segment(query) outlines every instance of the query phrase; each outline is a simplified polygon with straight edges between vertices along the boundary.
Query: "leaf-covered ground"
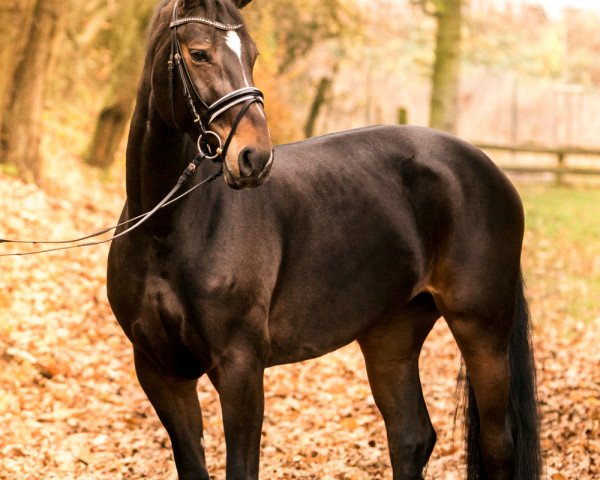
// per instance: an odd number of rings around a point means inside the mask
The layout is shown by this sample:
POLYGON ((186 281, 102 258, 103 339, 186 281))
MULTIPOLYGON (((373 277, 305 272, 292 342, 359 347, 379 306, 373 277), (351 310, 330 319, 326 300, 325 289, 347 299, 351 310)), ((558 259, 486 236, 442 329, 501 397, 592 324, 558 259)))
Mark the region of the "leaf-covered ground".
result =
MULTIPOLYGON (((112 315, 105 296, 106 246, 31 257, 0 257, 0 479, 170 479, 174 471, 168 439, 135 379, 130 347, 112 315)), ((528 215, 524 265, 535 324, 535 341, 539 375, 546 479, 600 479, 600 249, 599 190, 577 191, 544 187, 522 187, 528 215)), ((391 479, 383 424, 371 396, 359 349, 354 344, 325 357, 305 363, 273 368, 266 374, 266 408, 262 447, 261 479, 391 479)), ((62 180, 67 189, 55 188, 53 195, 0 174, 0 237, 60 238, 74 236, 115 222, 123 195, 118 189, 79 177, 62 180)), ((421 367, 425 397, 439 438, 426 474, 427 479, 464 479, 460 425, 453 434, 455 379, 460 361, 452 339, 442 319, 424 345, 421 367)), ((215 479, 224 479, 224 444, 217 395, 204 378, 198 390, 204 412, 209 470, 215 479)), ((1 252, 16 251, 16 246, 0 245, 1 252)))

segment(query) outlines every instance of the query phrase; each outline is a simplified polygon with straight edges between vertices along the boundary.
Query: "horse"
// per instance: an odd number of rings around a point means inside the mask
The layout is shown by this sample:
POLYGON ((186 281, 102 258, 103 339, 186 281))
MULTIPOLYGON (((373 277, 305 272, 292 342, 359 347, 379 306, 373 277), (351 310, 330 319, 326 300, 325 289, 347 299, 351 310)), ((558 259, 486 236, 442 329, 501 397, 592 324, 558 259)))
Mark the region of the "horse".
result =
POLYGON ((418 362, 421 346, 438 319, 444 317, 461 352, 466 368, 468 479, 539 479, 541 467, 533 353, 529 333, 530 323, 520 266, 524 223, 523 207, 514 186, 484 153, 462 140, 441 132, 415 126, 374 126, 274 147, 271 142, 261 92, 254 86, 252 74, 257 50, 244 25, 240 10, 250 0, 162 0, 152 19, 145 61, 126 153, 126 201, 120 220, 126 223, 158 204, 184 169, 195 184, 212 175, 221 161, 224 181, 203 182, 201 188, 158 211, 143 226, 114 240, 109 253, 107 292, 113 312, 133 346, 135 368, 140 383, 170 438, 179 479, 209 479, 204 452, 202 416, 196 388, 198 379, 206 374, 219 394, 225 435, 227 480, 257 480, 259 475, 259 454, 264 405, 263 374, 267 367, 316 358, 357 340, 364 356, 371 390, 385 423, 394 480, 421 478, 437 438, 423 399, 418 362))

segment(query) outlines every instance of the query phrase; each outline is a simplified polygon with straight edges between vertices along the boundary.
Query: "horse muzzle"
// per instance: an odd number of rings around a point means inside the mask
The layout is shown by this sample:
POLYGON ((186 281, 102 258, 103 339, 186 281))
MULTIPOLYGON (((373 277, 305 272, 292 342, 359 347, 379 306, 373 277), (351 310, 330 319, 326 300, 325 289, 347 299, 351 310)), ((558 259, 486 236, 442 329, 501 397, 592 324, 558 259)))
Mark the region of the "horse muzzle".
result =
POLYGON ((261 151, 252 147, 246 147, 238 153, 237 165, 232 165, 228 155, 224 162, 224 177, 227 184, 233 189, 255 188, 263 184, 267 179, 271 171, 274 159, 274 151, 261 151))

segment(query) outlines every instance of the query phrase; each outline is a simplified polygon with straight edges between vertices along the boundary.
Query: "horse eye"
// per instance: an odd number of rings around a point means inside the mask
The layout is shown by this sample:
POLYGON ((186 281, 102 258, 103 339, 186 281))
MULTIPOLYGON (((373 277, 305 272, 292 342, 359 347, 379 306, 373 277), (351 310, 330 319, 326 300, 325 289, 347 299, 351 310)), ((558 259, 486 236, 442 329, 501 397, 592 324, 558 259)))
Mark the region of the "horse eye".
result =
POLYGON ((203 50, 199 50, 195 51, 190 51, 190 56, 191 54, 192 59, 198 62, 207 62, 210 60, 207 52, 203 50))

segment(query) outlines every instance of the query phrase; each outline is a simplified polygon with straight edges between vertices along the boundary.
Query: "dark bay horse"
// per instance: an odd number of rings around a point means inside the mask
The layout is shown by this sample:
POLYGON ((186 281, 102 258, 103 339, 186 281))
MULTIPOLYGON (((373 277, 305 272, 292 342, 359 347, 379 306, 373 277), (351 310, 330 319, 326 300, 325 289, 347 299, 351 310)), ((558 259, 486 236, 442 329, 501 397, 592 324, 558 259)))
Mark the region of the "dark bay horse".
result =
MULTIPOLYGON (((417 127, 373 127, 325 136, 272 149, 259 91, 252 85, 252 71, 257 52, 239 16, 245 0, 163 0, 152 21, 148 51, 127 149, 127 201, 121 217, 125 221, 151 209, 167 193, 199 148, 222 160, 225 182, 211 182, 158 213, 142 227, 114 241, 108 259, 108 295, 114 313, 133 345, 137 377, 171 438, 179 479, 208 479, 202 439, 202 418, 196 390, 197 379, 206 373, 220 395, 227 450, 227 480, 257 480, 263 409, 263 374, 266 367, 317 357, 357 340, 364 354, 373 395, 385 421, 394 479, 420 479, 436 440, 422 394, 418 365, 420 348, 437 319, 443 315, 459 345, 468 373, 468 479, 538 479, 541 469, 533 360, 528 331, 529 321, 520 270, 524 215, 516 190, 494 164, 479 150, 449 135, 417 127)), ((194 183, 213 174, 218 166, 206 160, 196 169, 194 183)))

